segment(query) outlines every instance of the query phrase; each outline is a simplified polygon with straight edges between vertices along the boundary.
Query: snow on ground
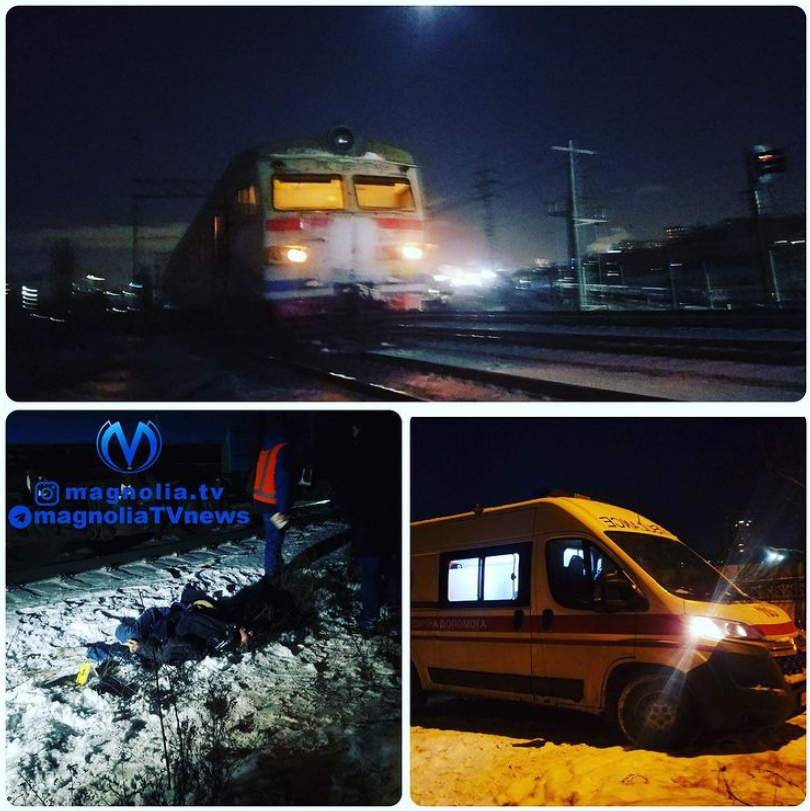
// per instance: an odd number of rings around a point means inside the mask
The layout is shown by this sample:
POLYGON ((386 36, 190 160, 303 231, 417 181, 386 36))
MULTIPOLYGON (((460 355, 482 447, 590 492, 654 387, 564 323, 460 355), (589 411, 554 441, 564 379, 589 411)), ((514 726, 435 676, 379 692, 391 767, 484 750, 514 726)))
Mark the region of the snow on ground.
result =
MULTIPOLYGON (((211 593, 230 594, 261 577, 263 542, 255 539, 63 578, 55 578, 8 591, 6 613, 6 747, 7 797, 15 805, 220 804, 392 804, 400 797, 401 690, 399 632, 391 620, 388 632, 366 640, 356 629, 357 587, 347 576, 345 547, 287 574, 282 584, 292 590, 305 617, 297 628, 281 631, 262 647, 150 672, 136 661, 122 661, 111 676, 78 686, 75 680, 89 642, 111 641, 119 618, 138 615, 144 606, 171 604, 189 581, 211 593), (164 734, 172 769, 168 777, 164 752, 164 734)), ((332 520, 304 529, 291 529, 284 544, 285 561, 346 528, 332 520)))
POLYGON ((411 728, 411 795, 416 804, 445 806, 532 805, 666 805, 670 806, 715 805, 796 805, 804 801, 806 778, 806 715, 799 716, 778 728, 737 733, 671 754, 628 748, 599 720, 576 712, 528 707, 522 704, 460 699, 432 699, 419 726, 411 728))

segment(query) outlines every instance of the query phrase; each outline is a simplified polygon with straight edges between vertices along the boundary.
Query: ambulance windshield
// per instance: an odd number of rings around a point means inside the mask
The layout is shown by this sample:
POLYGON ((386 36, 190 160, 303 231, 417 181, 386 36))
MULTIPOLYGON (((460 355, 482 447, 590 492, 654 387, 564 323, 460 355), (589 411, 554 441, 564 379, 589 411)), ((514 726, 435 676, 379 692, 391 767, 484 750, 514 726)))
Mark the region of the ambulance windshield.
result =
POLYGON ((632 532, 608 532, 607 535, 652 576, 667 591, 685 599, 727 603, 752 601, 747 596, 688 547, 682 543, 658 536, 632 532))

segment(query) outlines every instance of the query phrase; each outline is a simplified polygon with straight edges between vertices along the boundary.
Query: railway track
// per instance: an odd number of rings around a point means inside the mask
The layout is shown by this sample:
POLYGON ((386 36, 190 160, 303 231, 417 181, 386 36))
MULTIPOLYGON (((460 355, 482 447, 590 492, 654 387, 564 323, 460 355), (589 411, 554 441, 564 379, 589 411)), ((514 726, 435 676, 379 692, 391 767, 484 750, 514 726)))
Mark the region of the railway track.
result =
POLYGON ((612 354, 624 354, 746 363, 773 365, 802 366, 805 361, 805 347, 803 338, 769 338, 755 336, 748 340, 742 340, 739 336, 733 337, 657 334, 651 331, 632 334, 607 334, 591 330, 574 332, 552 331, 545 327, 531 330, 486 326, 461 327, 453 325, 405 326, 393 334, 409 341, 415 339, 441 340, 472 344, 496 342, 506 345, 553 349, 569 349, 612 354))
POLYGON ((403 400, 487 400, 516 399, 584 401, 677 400, 796 400, 804 394, 805 339, 795 313, 760 314, 755 312, 723 318, 714 313, 693 321, 675 313, 663 319, 644 314, 586 314, 581 318, 566 314, 411 314, 327 323, 316 333, 300 330, 275 353, 275 359, 334 383, 344 379, 367 396, 403 400))
MULTIPOLYGON (((9 587, 18 587, 52 577, 68 578, 96 570, 114 570, 142 560, 166 559, 173 556, 193 558, 198 552, 207 557, 219 546, 232 545, 255 539, 255 547, 263 549, 264 541, 256 536, 262 534, 255 526, 229 528, 188 538, 171 535, 162 537, 146 536, 139 542, 132 543, 132 539, 116 544, 114 540, 110 542, 108 551, 94 552, 84 551, 82 547, 66 549, 60 556, 44 564, 31 560, 22 560, 7 556, 6 579, 9 587)), ((297 518, 293 521, 293 528, 304 529, 331 520, 329 511, 319 502, 296 505, 297 518)), ((345 542, 345 533, 340 537, 345 542)))
POLYGON ((612 389, 603 385, 590 386, 533 376, 494 371, 456 364, 446 361, 435 361, 403 356, 389 356, 373 352, 353 351, 328 355, 325 362, 321 356, 301 355, 298 359, 267 356, 269 361, 308 375, 332 385, 343 385, 352 390, 384 401, 419 402, 442 400, 489 400, 510 399, 583 401, 660 401, 668 398, 612 389), (385 383, 365 382, 374 375, 389 381, 385 383))
MULTIPOLYGON (((53 352, 28 353, 18 366, 13 388, 19 399, 276 401, 317 400, 385 402, 528 400, 607 401, 613 400, 738 401, 795 401, 805 393, 805 314, 795 311, 748 311, 614 312, 449 312, 345 314, 306 323, 270 324, 247 318, 238 323, 220 321, 203 330, 195 319, 170 319, 158 313, 135 335, 128 330, 113 334, 102 356, 89 355, 76 361, 44 362, 53 352)), ((37 325, 58 351, 65 325, 37 325)), ((40 346, 34 335, 26 346, 40 346)))

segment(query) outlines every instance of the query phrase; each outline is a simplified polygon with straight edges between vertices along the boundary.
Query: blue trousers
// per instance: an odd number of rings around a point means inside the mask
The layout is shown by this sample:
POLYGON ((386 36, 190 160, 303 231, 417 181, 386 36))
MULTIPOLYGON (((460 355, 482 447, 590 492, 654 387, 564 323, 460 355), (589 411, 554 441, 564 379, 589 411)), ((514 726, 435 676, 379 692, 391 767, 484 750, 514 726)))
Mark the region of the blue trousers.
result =
POLYGON ((360 597, 361 605, 360 622, 364 627, 371 628, 375 624, 382 606, 386 605, 390 608, 396 610, 400 608, 401 594, 399 570, 392 556, 368 555, 360 555, 357 559, 360 566, 360 597))
POLYGON ((262 516, 264 526, 266 542, 264 556, 264 561, 265 573, 268 575, 275 575, 280 568, 282 563, 282 558, 281 551, 286 528, 280 530, 273 523, 271 519, 271 514, 265 512, 262 516))

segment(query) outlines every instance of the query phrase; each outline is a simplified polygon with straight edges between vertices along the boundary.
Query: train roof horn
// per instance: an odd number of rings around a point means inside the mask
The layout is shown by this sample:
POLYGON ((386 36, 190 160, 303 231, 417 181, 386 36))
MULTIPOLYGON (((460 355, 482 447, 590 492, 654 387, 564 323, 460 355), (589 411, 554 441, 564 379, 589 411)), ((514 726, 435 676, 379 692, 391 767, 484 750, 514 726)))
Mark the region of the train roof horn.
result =
POLYGON ((357 139, 353 131, 348 126, 340 125, 333 128, 328 134, 327 141, 330 151, 343 155, 347 155, 352 154, 354 149, 357 144, 357 139))

